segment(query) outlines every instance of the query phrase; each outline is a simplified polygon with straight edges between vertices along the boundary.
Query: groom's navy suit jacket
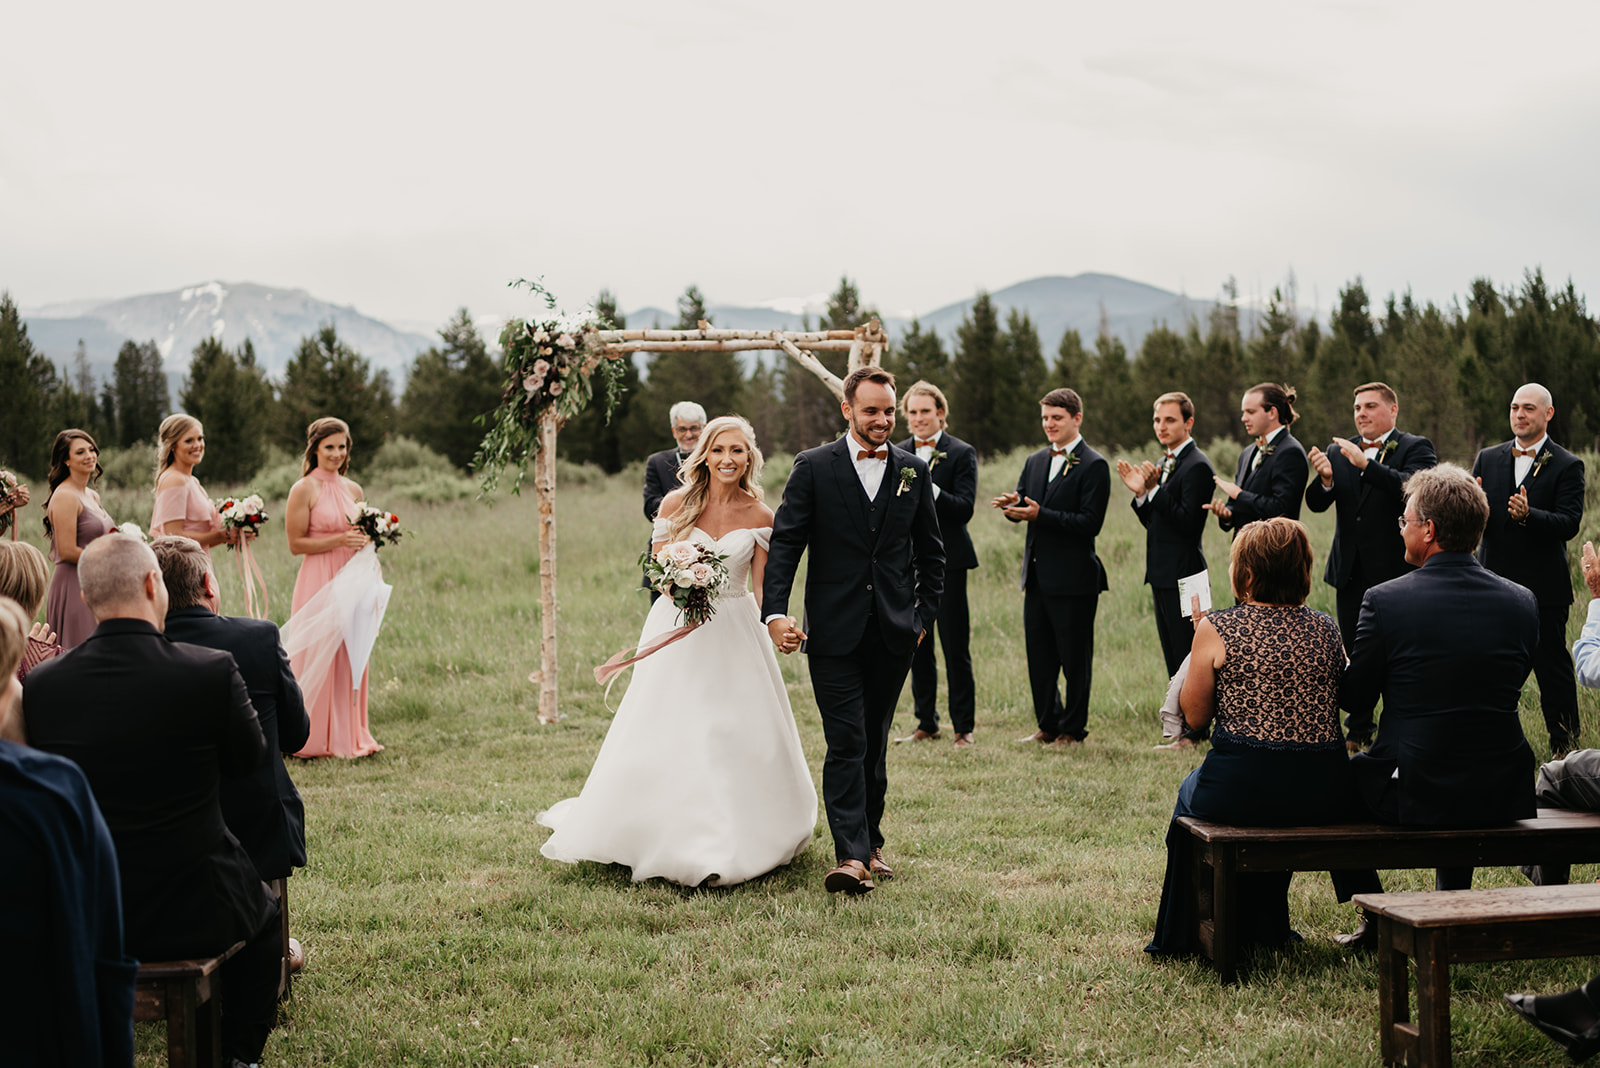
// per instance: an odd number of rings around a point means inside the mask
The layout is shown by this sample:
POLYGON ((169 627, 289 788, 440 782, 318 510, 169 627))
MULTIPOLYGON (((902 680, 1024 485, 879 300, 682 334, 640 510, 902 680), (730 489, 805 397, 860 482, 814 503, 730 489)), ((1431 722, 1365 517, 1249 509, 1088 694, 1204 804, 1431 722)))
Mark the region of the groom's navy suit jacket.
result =
POLYGON ((1361 607, 1355 642, 1340 685, 1340 704, 1353 714, 1369 714, 1381 695, 1384 713, 1373 748, 1350 761, 1359 791, 1370 808, 1382 813, 1381 796, 1398 786, 1398 821, 1410 826, 1493 826, 1535 816, 1534 758, 1522 732, 1518 711, 1519 691, 1531 668, 1540 630, 1537 605, 1531 592, 1485 569, 1467 552, 1442 552, 1411 573, 1368 589, 1361 607))
POLYGON ((1253 441, 1246 446, 1239 459, 1234 481, 1242 491, 1229 504, 1232 515, 1218 518, 1221 529, 1236 531, 1250 522, 1278 516, 1299 520, 1309 467, 1308 457, 1303 446, 1286 427, 1268 447, 1259 467, 1251 468, 1259 448, 1253 441))
POLYGON ((775 517, 763 582, 762 615, 786 614, 799 558, 809 548, 804 607, 810 623, 806 651, 813 656, 847 655, 860 644, 869 614, 876 615, 887 650, 909 656, 922 632, 933 629, 942 592, 945 558, 927 466, 913 454, 890 444, 887 466, 876 498, 868 500, 856 470, 849 436, 798 455, 784 490, 783 499, 775 517), (913 472, 902 493, 902 471, 913 472))

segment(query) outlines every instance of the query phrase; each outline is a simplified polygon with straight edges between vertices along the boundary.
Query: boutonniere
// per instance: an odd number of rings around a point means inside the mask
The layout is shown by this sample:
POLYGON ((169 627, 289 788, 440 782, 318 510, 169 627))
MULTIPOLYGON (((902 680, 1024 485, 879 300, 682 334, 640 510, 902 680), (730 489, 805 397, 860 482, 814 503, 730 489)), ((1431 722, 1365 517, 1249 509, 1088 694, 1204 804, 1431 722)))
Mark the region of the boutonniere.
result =
POLYGON ((1270 457, 1276 448, 1276 444, 1270 444, 1266 445, 1258 446, 1256 454, 1252 460, 1252 471, 1259 467, 1266 457, 1270 457))
POLYGON ((1065 466, 1064 470, 1070 470, 1079 464, 1081 459, 1080 455, 1074 450, 1066 454, 1065 461, 1065 466))
POLYGON ((1534 465, 1528 477, 1530 479, 1537 477, 1543 466, 1553 458, 1552 453, 1546 448, 1536 459, 1534 465))
POLYGON ((930 472, 939 464, 939 462, 947 457, 947 453, 936 449, 931 455, 928 464, 930 472))
POLYGON ((906 466, 899 469, 899 484, 896 491, 895 496, 898 497, 909 489, 917 477, 917 473, 914 468, 906 466))
POLYGON ((1377 458, 1380 462, 1384 462, 1394 451, 1397 447, 1397 440, 1393 438, 1389 438, 1381 448, 1377 458))

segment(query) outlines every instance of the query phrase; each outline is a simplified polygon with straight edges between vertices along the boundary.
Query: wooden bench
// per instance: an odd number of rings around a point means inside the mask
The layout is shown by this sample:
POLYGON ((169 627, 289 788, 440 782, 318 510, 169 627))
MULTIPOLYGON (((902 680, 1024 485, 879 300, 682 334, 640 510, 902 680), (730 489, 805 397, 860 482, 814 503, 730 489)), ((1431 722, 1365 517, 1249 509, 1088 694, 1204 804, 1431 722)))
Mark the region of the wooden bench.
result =
POLYGON ((215 958, 146 963, 139 968, 135 997, 134 1021, 142 1022, 165 1020, 167 1027, 168 1068, 214 1068, 221 1063, 220 1030, 220 965, 245 947, 241 940, 215 958))
POLYGON ((1577 885, 1411 893, 1359 894, 1353 900, 1372 915, 1378 931, 1380 1053, 1385 1065, 1410 1065, 1414 1068, 1448 1068, 1451 1062, 1449 965, 1455 963, 1579 956, 1600 952, 1600 885, 1577 885), (1417 1021, 1410 1022, 1410 959, 1416 960, 1417 1021))
POLYGON ((1364 824, 1282 828, 1239 828, 1182 816, 1178 821, 1192 835, 1195 933, 1197 943, 1226 983, 1235 980, 1238 966, 1237 875, 1248 872, 1515 866, 1530 863, 1600 863, 1600 813, 1540 808, 1538 817, 1498 828, 1457 830, 1404 830, 1390 825, 1364 824))

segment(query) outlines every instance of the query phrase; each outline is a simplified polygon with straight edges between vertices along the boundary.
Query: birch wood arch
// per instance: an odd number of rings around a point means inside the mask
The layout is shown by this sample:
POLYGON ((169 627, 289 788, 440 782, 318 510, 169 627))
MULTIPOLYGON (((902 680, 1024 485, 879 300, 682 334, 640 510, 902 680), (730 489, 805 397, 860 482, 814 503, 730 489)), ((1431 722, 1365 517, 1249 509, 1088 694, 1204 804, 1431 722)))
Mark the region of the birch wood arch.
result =
MULTIPOLYGON (((824 383, 842 401, 844 382, 815 357, 814 352, 848 352, 848 373, 863 367, 880 365, 889 341, 877 318, 852 330, 794 331, 717 330, 702 320, 695 330, 589 330, 582 333, 581 360, 575 369, 586 380, 602 360, 618 360, 639 353, 757 351, 782 351, 824 383)), ((535 491, 538 505, 542 635, 540 645, 540 668, 528 677, 539 686, 538 720, 550 725, 559 719, 558 700, 557 622, 558 618, 556 508, 556 446, 558 433, 568 416, 551 404, 539 415, 536 447, 532 451, 535 491)))

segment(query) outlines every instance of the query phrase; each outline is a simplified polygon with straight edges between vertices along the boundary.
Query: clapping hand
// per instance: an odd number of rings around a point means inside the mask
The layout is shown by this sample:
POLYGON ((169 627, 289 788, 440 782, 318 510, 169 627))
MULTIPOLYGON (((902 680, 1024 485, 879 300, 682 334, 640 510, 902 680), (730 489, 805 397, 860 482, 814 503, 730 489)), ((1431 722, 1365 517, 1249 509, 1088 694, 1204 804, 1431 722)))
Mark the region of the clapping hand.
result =
POLYGON ((1358 470, 1364 470, 1370 462, 1361 446, 1350 440, 1334 436, 1332 440, 1333 445, 1343 452, 1347 460, 1358 470))
POLYGON ((1151 461, 1144 461, 1137 467, 1125 460, 1117 460, 1117 472, 1129 490, 1137 496, 1143 496, 1160 484, 1160 469, 1151 461))
POLYGON ((58 643, 58 637, 46 623, 36 622, 32 626, 28 637, 45 644, 54 644, 58 643))
MULTIPOLYGON (((1308 453, 1308 460, 1310 467, 1314 470, 1325 485, 1332 485, 1332 469, 1331 460, 1328 455, 1314 445, 1308 453)), ((1334 439, 1336 445, 1340 439, 1334 439)))
POLYGON ((1520 523, 1525 521, 1529 514, 1529 506, 1526 485, 1518 488, 1518 492, 1508 499, 1508 512, 1511 519, 1520 523))
POLYGON ((1581 558, 1582 575, 1592 597, 1600 599, 1600 553, 1596 553, 1595 544, 1591 541, 1586 541, 1582 547, 1581 558))
POLYGON ((800 630, 796 620, 791 616, 773 619, 767 624, 769 635, 777 651, 788 654, 798 649, 800 642, 808 636, 800 630))

